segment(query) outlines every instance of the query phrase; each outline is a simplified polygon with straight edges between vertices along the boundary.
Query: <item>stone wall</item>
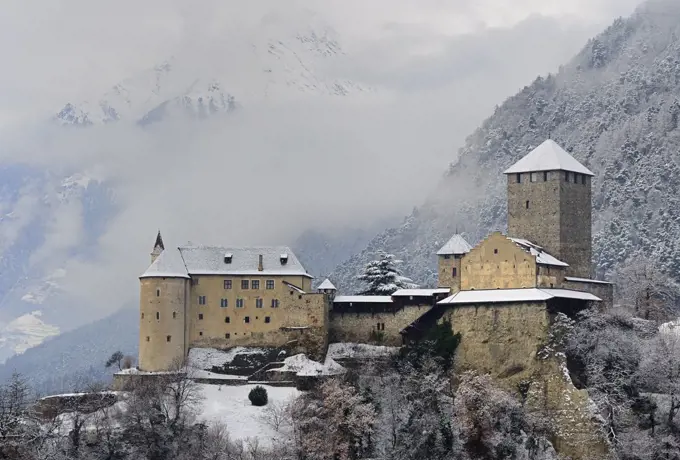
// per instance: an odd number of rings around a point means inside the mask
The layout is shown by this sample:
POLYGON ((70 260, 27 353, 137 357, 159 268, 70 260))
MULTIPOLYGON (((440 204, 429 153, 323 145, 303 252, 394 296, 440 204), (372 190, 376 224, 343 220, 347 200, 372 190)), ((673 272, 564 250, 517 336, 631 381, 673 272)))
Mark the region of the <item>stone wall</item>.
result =
POLYGON ((349 313, 340 313, 331 311, 329 330, 330 340, 334 342, 377 343, 393 346, 402 346, 402 340, 400 331, 431 309, 432 305, 423 305, 421 306, 406 306, 394 312, 387 312, 373 313, 369 312, 349 313))
POLYGON ((523 250, 513 242, 499 232, 493 232, 462 258, 462 267, 461 290, 468 290, 522 288, 535 287, 537 278, 535 257, 523 250))
POLYGON ((538 265, 537 270, 537 287, 554 288, 558 288, 563 287, 565 276, 565 268, 556 266, 538 265))
MULTIPOLYGON (((579 176, 578 183, 568 182, 563 178, 560 183, 561 205, 560 209, 561 231, 561 237, 562 243, 559 257, 570 265, 567 269, 567 273, 571 276, 586 278, 592 277, 592 212, 591 177, 586 177, 586 184, 583 184, 581 178, 585 176, 579 176)), ((573 172, 569 177, 573 179, 573 172)))
POLYGON ((597 296, 603 300, 598 307, 604 311, 609 310, 613 308, 614 294, 614 285, 609 283, 599 282, 585 282, 569 280, 565 280, 564 286, 566 289, 570 289, 587 292, 597 296))

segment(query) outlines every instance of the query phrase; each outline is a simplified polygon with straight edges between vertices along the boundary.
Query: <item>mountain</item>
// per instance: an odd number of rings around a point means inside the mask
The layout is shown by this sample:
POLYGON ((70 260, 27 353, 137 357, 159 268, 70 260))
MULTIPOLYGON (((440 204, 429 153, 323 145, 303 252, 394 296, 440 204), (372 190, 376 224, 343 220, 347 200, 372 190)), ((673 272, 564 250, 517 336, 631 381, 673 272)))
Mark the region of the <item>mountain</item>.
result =
POLYGON ((15 354, 22 354, 28 349, 38 345, 48 338, 59 334, 59 328, 45 323, 39 317, 43 314, 39 309, 28 314, 23 315, 15 319, 0 330, 0 362, 4 362, 8 358, 15 354))
POLYGON ((436 278, 436 251, 458 228, 473 244, 493 230, 504 230, 506 218, 506 182, 502 172, 550 136, 596 173, 593 184, 594 260, 598 276, 610 274, 628 259, 644 257, 653 260, 674 277, 680 277, 680 81, 680 2, 668 0, 654 0, 643 5, 629 18, 616 20, 606 31, 588 42, 581 52, 555 74, 539 78, 506 101, 469 137, 429 198, 399 225, 374 237, 364 249, 337 267, 331 278, 343 292, 358 291, 356 275, 377 249, 384 249, 404 260, 403 273, 424 285, 434 285, 436 278))

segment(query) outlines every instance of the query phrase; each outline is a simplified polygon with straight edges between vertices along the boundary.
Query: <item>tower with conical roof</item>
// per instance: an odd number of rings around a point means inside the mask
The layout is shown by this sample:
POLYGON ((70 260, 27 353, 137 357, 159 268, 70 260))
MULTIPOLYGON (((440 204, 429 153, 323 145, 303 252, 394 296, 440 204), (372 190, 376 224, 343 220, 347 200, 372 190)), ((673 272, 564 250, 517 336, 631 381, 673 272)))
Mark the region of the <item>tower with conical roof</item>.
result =
POLYGON ((570 276, 588 278, 592 277, 592 242, 591 179, 595 175, 550 138, 505 171, 507 178, 508 210, 508 236, 525 239, 543 247, 546 251, 569 264, 567 272, 570 276))

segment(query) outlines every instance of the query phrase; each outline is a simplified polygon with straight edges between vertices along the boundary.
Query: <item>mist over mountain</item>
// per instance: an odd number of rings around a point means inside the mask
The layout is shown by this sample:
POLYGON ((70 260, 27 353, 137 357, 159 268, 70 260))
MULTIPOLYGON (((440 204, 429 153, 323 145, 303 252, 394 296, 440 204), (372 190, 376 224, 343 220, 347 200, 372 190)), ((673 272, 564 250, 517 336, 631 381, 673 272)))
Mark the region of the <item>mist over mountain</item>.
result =
POLYGON ((680 216, 679 210, 680 166, 680 3, 667 0, 654 0, 643 5, 629 18, 616 20, 607 30, 588 42, 581 52, 555 74, 539 78, 499 106, 466 141, 459 154, 426 202, 405 219, 403 223, 376 236, 365 249, 342 264, 334 271, 332 279, 345 292, 358 291, 356 275, 377 249, 386 249, 404 260, 403 272, 425 286, 436 283, 436 251, 457 229, 474 244, 493 230, 506 230, 506 179, 502 172, 547 138, 553 138, 596 174, 593 184, 594 236, 594 262, 598 276, 607 276, 628 258, 645 256, 657 261, 664 270, 676 277, 680 268, 680 216))

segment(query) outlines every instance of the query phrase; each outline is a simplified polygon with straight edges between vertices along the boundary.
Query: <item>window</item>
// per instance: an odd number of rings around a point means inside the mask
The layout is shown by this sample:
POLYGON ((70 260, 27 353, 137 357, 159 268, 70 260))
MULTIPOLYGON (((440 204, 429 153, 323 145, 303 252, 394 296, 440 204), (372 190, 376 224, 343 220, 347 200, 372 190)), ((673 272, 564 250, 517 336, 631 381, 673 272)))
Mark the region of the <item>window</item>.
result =
POLYGON ((445 254, 444 257, 445 260, 449 260, 450 259, 450 255, 449 254, 445 254))
POLYGON ((279 306, 279 300, 277 299, 272 299, 271 306, 273 308, 278 308, 279 306))
POLYGON ((568 182, 569 182, 570 178, 570 173, 567 171, 565 171, 565 181, 568 182))
POLYGON ((531 172, 530 175, 530 181, 533 182, 538 182, 539 173, 537 172, 531 172))
POLYGON ((166 337, 166 342, 171 342, 171 336, 169 335, 167 336, 166 337))
POLYGON ((516 176, 516 181, 517 183, 521 183, 521 173, 517 173, 516 176))
POLYGON ((201 320, 203 320, 203 315, 202 313, 198 315, 198 319, 201 320))
POLYGON ((256 290, 260 288, 260 281, 258 280, 252 280, 251 283, 251 289, 252 289, 256 290))
POLYGON ((581 176, 582 180, 582 184, 585 185, 586 183, 586 176, 585 174, 581 176))
POLYGON ((239 299, 236 300, 236 307, 239 308, 243 308, 244 304, 244 300, 239 298, 239 299))
POLYGON ((224 298, 222 298, 220 304, 221 308, 225 308, 228 307, 228 299, 224 298))
POLYGON ((273 280, 266 280, 266 289, 274 289, 275 283, 275 281, 273 280))
POLYGON ((230 322, 230 317, 226 316, 228 317, 225 317, 225 323, 229 324, 230 322))
POLYGON ((232 289, 232 280, 224 280, 224 289, 232 289))
POLYGON ((200 296, 199 295, 198 300, 199 305, 205 305, 206 303, 206 296, 200 296))
POLYGON ((529 209, 530 205, 530 203, 528 199, 525 204, 526 209, 529 209))
POLYGON ((249 290, 249 280, 241 280, 241 289, 247 290, 248 288, 249 290))
POLYGON ((144 319, 144 313, 141 313, 141 319, 144 319))
POLYGON ((454 267, 452 269, 452 277, 454 277, 454 279, 457 275, 457 269, 458 268, 454 267))
POLYGON ((385 328, 385 324, 383 323, 377 323, 377 325, 376 329, 379 331, 384 331, 385 328))
POLYGON ((230 333, 225 333, 225 339, 229 339, 230 337, 230 333))
POLYGON ((244 322, 246 323, 250 323, 250 318, 251 317, 247 316, 244 318, 244 322))
POLYGON ((150 342, 150 337, 148 336, 146 336, 146 342, 150 342))
POLYGON ((256 301, 256 308, 263 308, 263 299, 261 298, 257 298, 256 301))
POLYGON ((159 320, 160 318, 160 313, 158 312, 156 312, 156 319, 159 320))
POLYGON ((578 173, 574 173, 574 183, 576 184, 578 183, 579 175, 578 173))
POLYGON ((270 323, 270 319, 271 320, 269 316, 268 316, 266 317, 265 318, 265 323, 270 323))
POLYGON ((173 319, 176 319, 176 312, 173 312, 173 319))
POLYGON ((498 254, 498 250, 496 247, 494 250, 494 254, 498 254))
POLYGON ((157 289, 156 292, 157 297, 160 297, 160 289, 157 289))
POLYGON ((544 178, 544 182, 547 182, 548 180, 548 173, 547 171, 543 173, 544 178))
POLYGON ((199 333, 199 336, 203 336, 203 332, 201 330, 199 333))

